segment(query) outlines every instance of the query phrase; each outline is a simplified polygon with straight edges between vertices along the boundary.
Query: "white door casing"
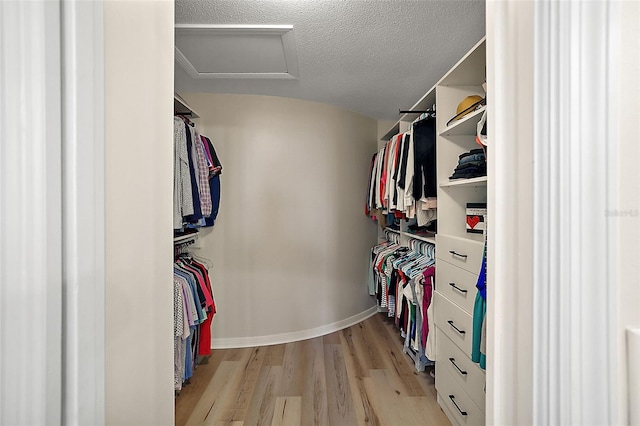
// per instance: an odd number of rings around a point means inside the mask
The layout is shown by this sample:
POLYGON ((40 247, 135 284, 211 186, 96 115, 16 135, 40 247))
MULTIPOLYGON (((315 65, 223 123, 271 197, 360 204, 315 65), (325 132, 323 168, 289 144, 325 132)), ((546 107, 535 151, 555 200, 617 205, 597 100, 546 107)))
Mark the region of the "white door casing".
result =
POLYGON ((104 424, 104 126, 102 1, 87 2, 46 0, 42 1, 2 1, 0 5, 0 245, 0 424, 104 424))

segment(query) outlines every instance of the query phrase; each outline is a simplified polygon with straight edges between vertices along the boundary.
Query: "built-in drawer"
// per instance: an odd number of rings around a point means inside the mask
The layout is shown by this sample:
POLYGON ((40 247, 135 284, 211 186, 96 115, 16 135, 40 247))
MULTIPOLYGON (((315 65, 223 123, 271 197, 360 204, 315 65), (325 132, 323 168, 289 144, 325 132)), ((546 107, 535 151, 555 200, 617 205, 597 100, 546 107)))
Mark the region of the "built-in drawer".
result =
POLYGON ((436 289, 437 291, 462 308, 471 315, 473 314, 475 299, 477 291, 476 286, 478 275, 458 267, 441 259, 437 259, 436 266, 436 289))
POLYGON ((453 424, 465 425, 481 426, 485 425, 485 418, 484 413, 471 399, 468 395, 453 378, 446 367, 440 366, 440 362, 436 362, 436 376, 435 385, 438 395, 438 401, 453 424))
POLYGON ((484 412, 485 400, 485 389, 486 375, 484 371, 458 348, 437 326, 436 329, 437 353, 436 358, 437 368, 444 368, 448 369, 451 375, 479 408, 484 412))
POLYGON ((470 358, 471 357, 472 335, 472 316, 470 315, 436 291, 434 294, 434 313, 436 325, 470 358))
POLYGON ((484 247, 484 243, 480 242, 458 237, 436 234, 436 257, 477 275, 480 271, 484 247))

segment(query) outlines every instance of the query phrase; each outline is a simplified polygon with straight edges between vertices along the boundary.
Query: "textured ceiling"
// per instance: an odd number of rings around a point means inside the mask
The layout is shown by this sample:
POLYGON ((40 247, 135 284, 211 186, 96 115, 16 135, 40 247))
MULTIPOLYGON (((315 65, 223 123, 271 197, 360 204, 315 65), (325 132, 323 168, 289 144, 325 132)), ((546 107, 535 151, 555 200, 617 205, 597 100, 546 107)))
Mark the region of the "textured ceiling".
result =
POLYGON ((298 62, 298 80, 238 79, 193 79, 176 63, 176 91, 254 94, 290 97, 332 104, 376 119, 395 120, 399 118, 398 109, 408 109, 485 34, 485 0, 462 1, 458 0, 435 1, 425 0, 176 0, 176 24, 237 24, 260 25, 293 25, 298 62))

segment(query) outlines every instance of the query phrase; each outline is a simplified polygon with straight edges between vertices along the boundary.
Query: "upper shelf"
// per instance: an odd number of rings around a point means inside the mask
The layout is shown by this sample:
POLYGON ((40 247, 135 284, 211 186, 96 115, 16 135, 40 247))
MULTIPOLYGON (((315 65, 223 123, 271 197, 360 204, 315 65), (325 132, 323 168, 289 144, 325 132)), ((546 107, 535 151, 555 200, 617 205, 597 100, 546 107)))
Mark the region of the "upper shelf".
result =
POLYGON ((475 85, 479 86, 486 81, 485 69, 486 71, 486 37, 483 37, 464 57, 459 60, 457 64, 453 66, 449 72, 442 77, 436 86, 457 86, 462 85, 464 86, 475 85))
POLYGON ((483 176, 479 177, 466 179, 459 179, 453 180, 449 182, 443 183, 439 185, 441 188, 461 186, 478 187, 487 185, 487 176, 483 176))
POLYGON ((187 242, 192 241, 196 241, 198 238, 199 234, 198 232, 194 232, 192 233, 186 234, 174 237, 174 244, 184 243, 187 242))
POLYGON ((181 96, 176 93, 174 96, 174 115, 186 115, 192 118, 198 118, 200 117, 188 104, 181 96))
POLYGON ((440 136, 463 135, 475 135, 477 132, 477 124, 479 120, 482 113, 486 110, 486 106, 484 106, 479 109, 471 113, 459 120, 455 122, 440 133, 440 136))
POLYGON ((407 231, 403 233, 411 238, 424 241, 436 245, 436 240, 434 235, 434 237, 416 234, 415 234, 411 232, 407 231))

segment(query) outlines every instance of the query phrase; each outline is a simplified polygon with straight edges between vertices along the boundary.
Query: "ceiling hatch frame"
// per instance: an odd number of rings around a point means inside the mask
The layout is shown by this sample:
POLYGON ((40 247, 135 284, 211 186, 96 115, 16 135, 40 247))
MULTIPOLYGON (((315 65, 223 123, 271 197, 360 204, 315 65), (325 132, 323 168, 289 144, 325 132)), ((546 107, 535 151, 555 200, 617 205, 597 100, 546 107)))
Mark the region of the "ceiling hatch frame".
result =
POLYGON ((298 79, 299 75, 297 55, 295 45, 295 39, 293 33, 293 25, 211 25, 189 24, 175 24, 175 36, 177 40, 180 35, 190 35, 197 34, 205 36, 232 36, 239 35, 261 37, 279 35, 281 38, 286 68, 286 72, 199 72, 176 45, 175 50, 175 59, 193 79, 298 79))

